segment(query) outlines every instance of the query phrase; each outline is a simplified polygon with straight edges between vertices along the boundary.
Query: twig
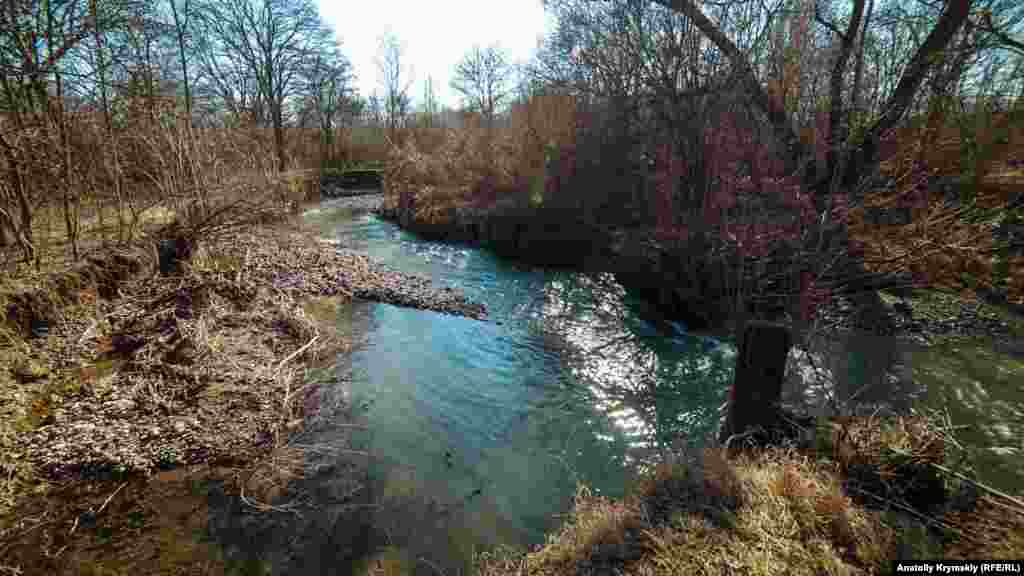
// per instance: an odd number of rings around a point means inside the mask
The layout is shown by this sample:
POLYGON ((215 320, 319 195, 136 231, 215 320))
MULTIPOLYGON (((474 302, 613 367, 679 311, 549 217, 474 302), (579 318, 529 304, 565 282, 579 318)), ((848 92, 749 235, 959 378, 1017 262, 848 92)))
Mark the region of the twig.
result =
POLYGON ((98 324, 98 320, 94 319, 88 328, 83 332, 78 341, 78 345, 81 346, 83 342, 87 339, 92 331, 98 324))
POLYGON ((98 510, 97 509, 96 515, 99 515, 107 506, 114 496, 122 490, 129 482, 123 482, 114 492, 110 494, 98 510))
POLYGON ((4 535, 3 541, 9 542, 0 548, 0 557, 12 546, 16 540, 27 535, 43 526, 56 523, 56 520, 42 520, 36 524, 16 534, 9 536, 4 535))
POLYGON ((241 283, 242 276, 243 272, 247 267, 250 259, 251 246, 247 246, 246 250, 246 254, 243 263, 241 264, 236 272, 236 277, 235 279, 236 283, 241 283))
POLYGON ((241 487, 240 498, 244 503, 258 510, 266 512, 266 511, 287 512, 294 514, 297 518, 302 518, 302 515, 292 506, 276 506, 253 500, 249 500, 244 493, 244 482, 241 487))
POLYGON ((902 503, 879 496, 873 493, 851 485, 852 490, 871 497, 883 503, 894 506, 918 518, 927 524, 932 525, 961 534, 963 534, 962 531, 949 524, 937 519, 931 518, 902 503))
POLYGON ((319 339, 320 335, 319 334, 315 336, 308 342, 300 348, 292 353, 281 361, 276 368, 275 373, 279 373, 285 364, 297 356, 301 354, 311 346, 319 339))
POLYGON ((949 474, 982 490, 990 494, 1001 497, 1010 502, 1020 507, 1017 511, 1024 514, 1024 501, 999 490, 972 479, 956 471, 934 463, 930 463, 931 466, 945 473, 949 474))
POLYGON ((79 524, 80 516, 76 515, 73 525, 69 531, 68 534, 69 536, 73 534, 77 528, 79 524))

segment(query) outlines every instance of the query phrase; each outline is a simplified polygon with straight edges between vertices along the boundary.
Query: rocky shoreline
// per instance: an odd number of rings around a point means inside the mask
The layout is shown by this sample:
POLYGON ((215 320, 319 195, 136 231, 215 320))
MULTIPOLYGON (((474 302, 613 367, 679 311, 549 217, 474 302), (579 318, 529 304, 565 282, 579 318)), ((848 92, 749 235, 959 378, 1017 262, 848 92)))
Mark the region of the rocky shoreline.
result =
POLYGON ((288 394, 302 386, 302 364, 332 361, 349 346, 330 333, 330 326, 309 315, 307 302, 327 299, 330 309, 355 298, 480 319, 486 318, 486 309, 455 290, 433 286, 430 280, 384 268, 358 252, 329 249, 312 234, 278 227, 241 233, 201 248, 184 275, 164 278, 151 272, 121 283, 114 298, 101 298, 95 289, 84 288, 75 304, 52 312, 51 328, 44 337, 27 339, 20 347, 1 350, 11 369, 2 371, 2 417, 11 427, 3 431, 6 470, 26 482, 108 478, 202 463, 239 463, 254 460, 314 415, 317 407, 288 394))
MULTIPOLYGON (((145 503, 160 492, 174 493, 173 500, 192 499, 190 479, 182 487, 161 478, 201 478, 220 483, 260 510, 286 509, 289 480, 303 475, 310 462, 300 441, 304 428, 345 418, 344 396, 332 391, 338 376, 336 369, 359 336, 338 312, 351 300, 361 299, 477 319, 486 319, 487 310, 452 288, 434 285, 429 279, 386 268, 363 254, 326 245, 316 233, 293 221, 262 226, 200 243, 185 268, 167 277, 159 272, 157 251, 141 245, 88 256, 77 269, 54 274, 52 281, 6 286, 0 297, 5 312, 0 337, 0 473, 0 568, 13 567, 33 573, 81 573, 82 567, 121 565, 122 555, 94 546, 95 530, 123 529, 127 535, 152 506, 145 503), (129 518, 108 512, 96 522, 114 493, 136 502, 120 506, 129 518), (36 528, 52 524, 64 525, 61 533, 36 528)), ((312 209, 345 208, 353 214, 377 209, 380 194, 331 200, 312 209)), ((159 533, 142 532, 129 540, 161 547, 159 533)), ((171 518, 159 518, 161 530, 188 532, 171 518)))

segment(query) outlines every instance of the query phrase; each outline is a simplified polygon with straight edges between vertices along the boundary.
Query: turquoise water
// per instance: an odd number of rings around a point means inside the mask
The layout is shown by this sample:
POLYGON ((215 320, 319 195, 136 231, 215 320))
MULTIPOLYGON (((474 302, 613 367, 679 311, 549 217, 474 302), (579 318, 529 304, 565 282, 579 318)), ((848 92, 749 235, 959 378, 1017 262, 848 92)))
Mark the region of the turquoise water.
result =
MULTIPOLYGON (((354 412, 314 428, 304 441, 314 445, 347 446, 352 421, 365 427, 353 435, 363 488, 352 501, 350 471, 328 452, 299 488, 311 497, 312 509, 257 520, 243 511, 230 512, 221 520, 229 554, 261 558, 281 574, 469 574, 473 553, 493 545, 533 546, 564 519, 580 484, 609 497, 622 496, 632 475, 665 449, 701 445, 716 431, 736 358, 732 345, 689 333, 681 325, 653 321, 642 301, 632 298, 610 277, 524 267, 471 247, 423 241, 374 216, 333 215, 328 202, 312 218, 331 244, 361 252, 396 270, 428 276, 439 286, 455 287, 489 308, 488 320, 480 321, 368 302, 354 302, 341 311, 345 328, 360 336, 357 348, 337 371, 334 390, 354 412)), ((976 449, 981 479, 1003 489, 1017 492, 1024 473, 1020 468, 1024 363, 980 346, 954 349, 924 348, 873 336, 855 335, 821 349, 820 367, 832 373, 835 383, 823 389, 794 379, 789 395, 818 406, 828 395, 871 412, 878 406, 900 413, 914 408, 944 410, 976 449)))
POLYGON ((674 443, 700 444, 718 427, 718 411, 732 377, 734 351, 711 338, 688 335, 677 325, 659 326, 643 318, 643 309, 611 277, 523 268, 480 249, 420 240, 388 223, 366 215, 337 227, 338 246, 358 250, 395 269, 431 277, 438 285, 455 287, 489 308, 486 322, 379 304, 355 302, 350 313, 366 340, 351 357, 350 400, 368 430, 357 435, 357 446, 369 452, 370 523, 378 562, 398 562, 404 571, 430 573, 429 563, 453 574, 465 569, 470 553, 482 545, 538 545, 569 508, 579 483, 610 497, 623 495, 629 476, 654 454, 674 443))

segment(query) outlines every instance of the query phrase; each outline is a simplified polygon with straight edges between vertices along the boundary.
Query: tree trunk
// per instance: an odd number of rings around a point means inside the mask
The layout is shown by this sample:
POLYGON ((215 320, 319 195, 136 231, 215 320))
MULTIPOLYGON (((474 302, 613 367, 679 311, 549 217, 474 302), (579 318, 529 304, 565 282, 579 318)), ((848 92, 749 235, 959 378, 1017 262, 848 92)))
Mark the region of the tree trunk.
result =
POLYGON ((284 171, 286 166, 286 155, 283 128, 283 119, 282 102, 278 101, 273 104, 272 117, 274 138, 277 167, 278 171, 284 171))
MULTIPOLYGON (((54 77, 56 92, 56 101, 54 105, 48 107, 50 111, 53 125, 57 128, 60 144, 63 149, 62 168, 62 206, 67 239, 71 246, 73 261, 79 261, 78 214, 73 209, 72 194, 74 194, 72 180, 72 161, 70 139, 64 107, 62 76, 57 66, 54 66, 54 77)), ((53 31, 53 18, 52 13, 47 13, 49 43, 49 58, 54 59, 53 46, 55 41, 53 31)), ((51 8, 51 3, 47 2, 47 10, 51 8)))
MULTIPOLYGON (((865 6, 865 0, 855 0, 853 13, 845 33, 834 32, 840 38, 840 50, 831 74, 830 83, 829 145, 827 151, 827 173, 830 179, 829 188, 822 187, 816 190, 818 199, 826 193, 832 194, 838 192, 840 171, 840 166, 845 156, 843 152, 848 142, 848 111, 844 104, 843 91, 849 59, 852 54, 865 6)), ((819 212, 824 208, 819 201, 819 212)))
POLYGON ((941 56, 953 38, 965 24, 969 15, 973 0, 948 0, 938 21, 906 67, 895 90, 883 108, 885 112, 868 130, 862 143, 853 150, 844 170, 843 178, 844 188, 853 189, 862 174, 872 170, 879 161, 878 152, 878 143, 887 132, 898 125, 912 102, 927 74, 941 56))
POLYGON ((170 5, 175 28, 177 45, 180 64, 182 69, 182 77, 184 86, 186 114, 191 126, 192 120, 192 102, 188 71, 185 36, 188 19, 189 6, 187 2, 184 7, 184 14, 179 14, 177 6, 176 0, 170 0, 170 5))

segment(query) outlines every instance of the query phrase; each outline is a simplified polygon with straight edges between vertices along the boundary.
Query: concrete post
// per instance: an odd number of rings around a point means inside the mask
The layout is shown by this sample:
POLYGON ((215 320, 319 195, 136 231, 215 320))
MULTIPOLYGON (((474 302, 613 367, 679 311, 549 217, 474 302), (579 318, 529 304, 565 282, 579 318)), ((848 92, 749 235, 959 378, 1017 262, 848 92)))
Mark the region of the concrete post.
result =
POLYGON ((789 329, 783 325, 760 321, 752 321, 746 324, 740 343, 736 364, 734 383, 731 389, 726 420, 721 432, 720 441, 724 442, 730 436, 743 433, 758 427, 771 428, 777 415, 777 408, 780 402, 787 357, 792 341, 789 329))

